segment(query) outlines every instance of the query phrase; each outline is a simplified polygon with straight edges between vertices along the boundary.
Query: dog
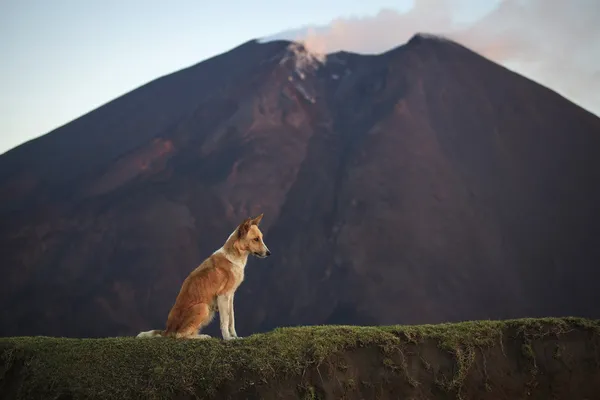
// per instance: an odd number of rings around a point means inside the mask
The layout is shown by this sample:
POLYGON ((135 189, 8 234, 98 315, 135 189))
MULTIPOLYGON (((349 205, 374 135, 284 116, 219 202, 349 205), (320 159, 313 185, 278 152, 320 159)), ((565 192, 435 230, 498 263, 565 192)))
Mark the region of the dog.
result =
POLYGON ((174 304, 169 313, 165 330, 153 330, 139 333, 136 338, 170 337, 188 339, 209 339, 209 335, 198 333, 213 320, 215 311, 219 312, 221 333, 224 340, 230 340, 239 338, 236 332, 233 303, 235 291, 244 280, 244 271, 249 255, 265 258, 272 254, 264 242, 263 235, 258 226, 263 217, 261 213, 258 217, 245 219, 230 235, 223 246, 206 259, 184 280, 174 304))

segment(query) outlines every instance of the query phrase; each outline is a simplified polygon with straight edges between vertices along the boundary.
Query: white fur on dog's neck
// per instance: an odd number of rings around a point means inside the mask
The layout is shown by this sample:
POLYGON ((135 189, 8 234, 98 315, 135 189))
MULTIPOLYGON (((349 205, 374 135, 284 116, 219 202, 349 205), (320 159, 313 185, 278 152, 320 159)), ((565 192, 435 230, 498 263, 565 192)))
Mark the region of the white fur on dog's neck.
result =
POLYGON ((248 256, 248 252, 245 252, 238 256, 227 251, 226 247, 228 243, 230 243, 235 234, 237 234, 237 229, 231 233, 223 246, 214 252, 214 254, 220 253, 223 254, 226 259, 231 262, 234 266, 239 268, 243 270, 247 264, 248 256))
POLYGON ((236 256, 226 251, 224 247, 222 247, 216 251, 215 250, 215 254, 220 253, 229 261, 236 267, 243 269, 244 269, 247 263, 248 256, 247 254, 242 256, 236 256))

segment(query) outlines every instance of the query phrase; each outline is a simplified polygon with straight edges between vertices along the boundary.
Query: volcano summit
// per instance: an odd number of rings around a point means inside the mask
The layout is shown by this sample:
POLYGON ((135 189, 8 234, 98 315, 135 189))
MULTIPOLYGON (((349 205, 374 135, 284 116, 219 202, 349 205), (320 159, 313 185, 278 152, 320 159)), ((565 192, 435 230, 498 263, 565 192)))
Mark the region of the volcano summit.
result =
POLYGON ((236 295, 236 326, 241 336, 285 325, 430 323, 471 319, 564 316, 600 317, 600 206, 600 119, 552 91, 498 65, 456 43, 427 35, 415 35, 408 43, 383 54, 370 56, 342 52, 315 59, 300 45, 284 41, 246 43, 226 53, 151 82, 51 132, 0 155, 0 236, 2 265, 0 335, 99 336, 127 335, 162 326, 183 280, 245 217, 265 213, 261 226, 274 255, 260 263, 250 260, 245 280, 236 295))

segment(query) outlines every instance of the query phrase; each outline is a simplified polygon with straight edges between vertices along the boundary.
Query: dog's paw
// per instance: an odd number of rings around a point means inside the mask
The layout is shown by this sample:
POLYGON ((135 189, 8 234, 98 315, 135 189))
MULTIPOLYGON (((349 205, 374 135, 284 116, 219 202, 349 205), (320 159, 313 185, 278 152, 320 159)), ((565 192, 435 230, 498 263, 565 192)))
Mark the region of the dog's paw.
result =
POLYGON ((197 334, 197 335, 189 337, 189 339, 202 340, 211 339, 211 336, 206 334, 197 334))

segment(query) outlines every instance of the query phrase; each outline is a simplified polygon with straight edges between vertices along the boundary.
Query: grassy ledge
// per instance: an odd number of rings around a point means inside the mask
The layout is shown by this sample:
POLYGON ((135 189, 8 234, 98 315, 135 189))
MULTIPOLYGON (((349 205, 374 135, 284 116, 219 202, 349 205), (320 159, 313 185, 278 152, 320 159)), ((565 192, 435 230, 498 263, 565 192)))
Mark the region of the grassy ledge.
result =
POLYGON ((219 339, 191 341, 168 339, 141 340, 130 337, 95 339, 74 339, 39 337, 0 338, 0 398, 122 399, 211 398, 287 398, 280 393, 300 398, 340 398, 383 397, 386 390, 421 398, 449 398, 470 398, 475 393, 506 393, 517 390, 521 393, 536 393, 536 382, 540 381, 540 368, 545 368, 545 374, 560 374, 560 364, 572 371, 575 365, 589 365, 591 376, 600 378, 600 321, 572 318, 548 318, 499 321, 479 321, 433 325, 368 327, 346 326, 316 326, 278 329, 227 343, 219 339), (520 379, 507 385, 506 370, 520 379), (574 353, 586 347, 581 357, 574 353), (546 356, 549 351, 556 363, 546 356))

